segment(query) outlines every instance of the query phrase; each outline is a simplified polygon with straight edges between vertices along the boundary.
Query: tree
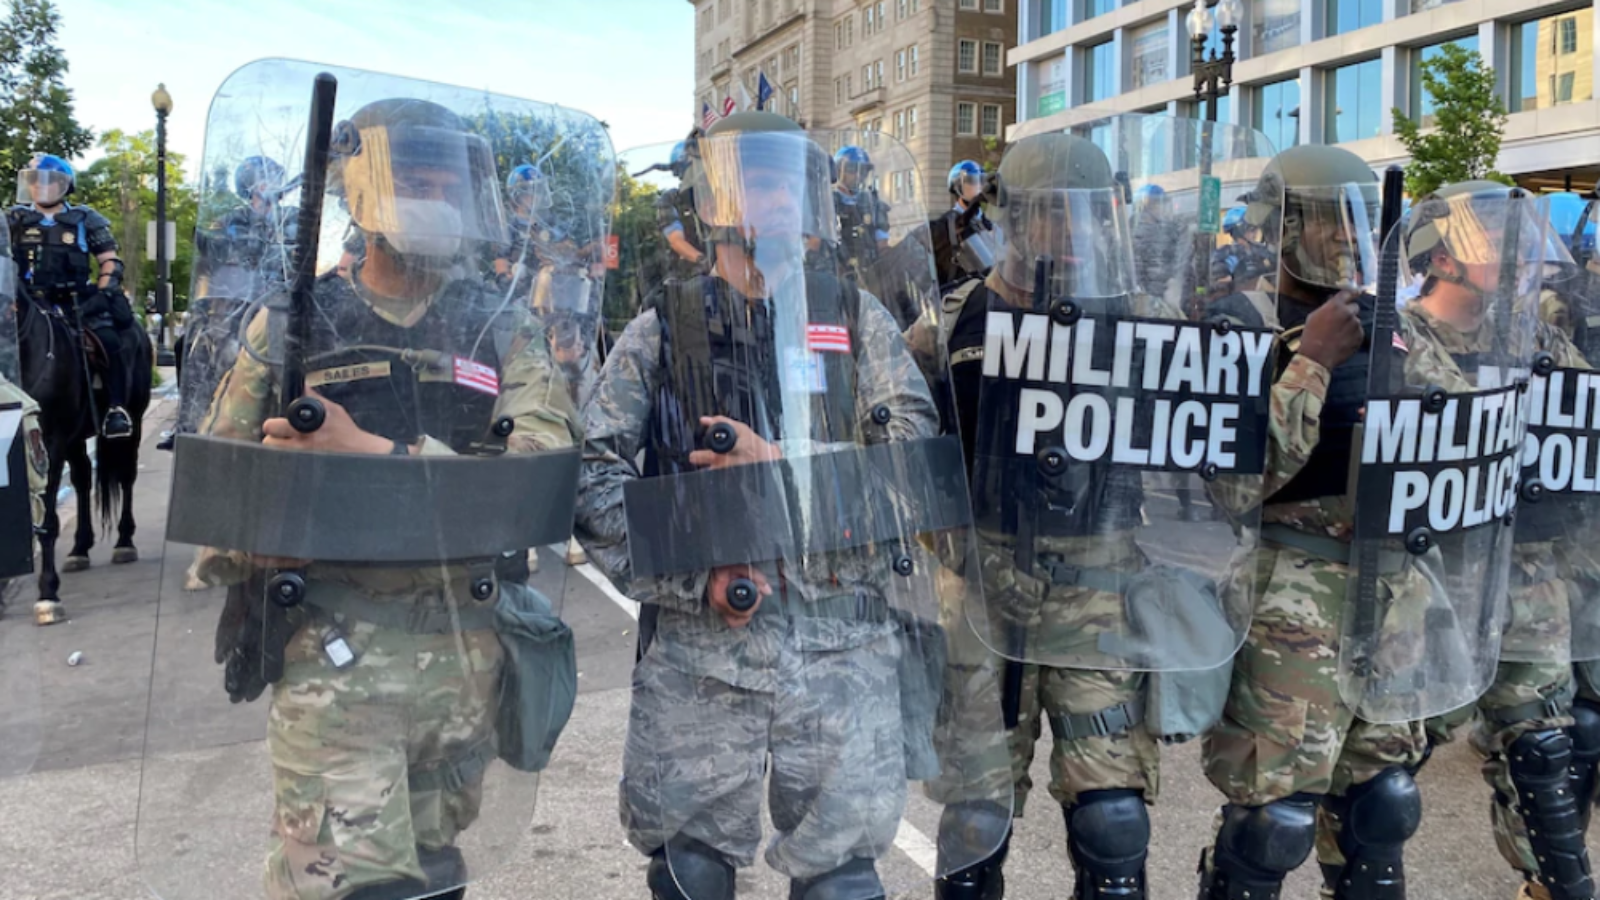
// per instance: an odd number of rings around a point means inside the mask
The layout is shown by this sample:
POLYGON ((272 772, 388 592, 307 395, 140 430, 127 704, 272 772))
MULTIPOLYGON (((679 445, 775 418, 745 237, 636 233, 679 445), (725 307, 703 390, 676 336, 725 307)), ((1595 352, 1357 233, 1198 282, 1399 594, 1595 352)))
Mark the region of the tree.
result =
POLYGON ((74 115, 72 93, 62 83, 69 64, 54 43, 61 19, 50 0, 9 0, 9 13, 0 31, 0 172, 11 173, 21 168, 37 151, 71 159, 90 147, 94 135, 78 123, 74 115))
POLYGON ((1467 180, 1488 179, 1510 184, 1514 182, 1494 169, 1508 115, 1496 91, 1495 73, 1484 66, 1480 53, 1452 44, 1441 45, 1439 55, 1420 64, 1422 87, 1434 104, 1434 126, 1427 131, 1397 108, 1393 110, 1396 133, 1413 160, 1406 168, 1406 189, 1412 197, 1421 197, 1444 185, 1467 180))
MULTIPOLYGON (((156 209, 156 167, 155 136, 153 130, 132 134, 114 129, 103 134, 98 143, 106 154, 79 174, 72 202, 93 207, 110 221, 125 264, 124 283, 136 310, 156 290, 157 276, 154 264, 146 261, 147 223, 154 221, 156 209)), ((174 310, 184 310, 188 307, 194 251, 193 237, 198 213, 197 192, 184 188, 183 155, 169 152, 167 156, 167 215, 176 226, 177 242, 169 251, 174 310)))
POLYGON ((606 273, 602 311, 603 324, 614 332, 619 331, 641 311, 647 293, 662 282, 666 275, 664 264, 670 251, 658 225, 656 206, 660 191, 650 183, 631 177, 619 164, 616 177, 617 189, 616 202, 612 209, 611 233, 619 238, 619 268, 606 273))

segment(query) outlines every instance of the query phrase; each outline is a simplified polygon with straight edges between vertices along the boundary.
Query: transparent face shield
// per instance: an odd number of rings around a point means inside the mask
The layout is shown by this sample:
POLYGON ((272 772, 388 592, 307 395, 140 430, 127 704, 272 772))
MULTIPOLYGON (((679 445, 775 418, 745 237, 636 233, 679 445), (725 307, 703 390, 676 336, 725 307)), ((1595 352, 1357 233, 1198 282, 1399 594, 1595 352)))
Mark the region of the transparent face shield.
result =
POLYGON ((550 208, 552 201, 550 191, 546 182, 540 178, 518 182, 511 190, 510 197, 513 212, 524 218, 530 218, 550 208))
POLYGON ((964 202, 969 202, 982 193, 984 186, 984 176, 980 173, 963 172, 957 178, 954 187, 959 198, 964 202))
POLYGON ((700 220, 712 229, 730 229, 744 240, 755 243, 799 244, 802 238, 836 241, 837 229, 828 177, 828 160, 821 148, 802 132, 754 132, 702 138, 699 143, 701 162, 693 171, 698 174, 693 197, 700 220))
POLYGON ((463 241, 502 242, 506 239, 506 225, 500 201, 492 154, 487 143, 480 137, 452 129, 412 125, 355 127, 343 122, 335 129, 333 155, 351 217, 364 232, 380 234, 402 254, 444 258, 460 252, 463 241))
POLYGON ((1005 257, 1000 265, 1001 277, 1014 289, 1034 292, 1041 261, 1048 272, 1048 289, 1052 296, 1084 298, 1122 296, 1134 291, 1134 281, 1131 237, 1119 188, 1088 190, 1035 190, 1007 188, 1003 219, 1007 240, 1005 257))
POLYGON ((1376 231, 1378 224, 1378 193, 1376 184, 1348 184, 1310 189, 1295 188, 1288 192, 1283 204, 1281 250, 1284 269, 1301 282, 1329 289, 1368 288, 1376 282, 1376 231))
POLYGON ((72 177, 65 173, 53 170, 25 169, 18 173, 16 203, 25 205, 52 206, 62 202, 72 184, 72 177))

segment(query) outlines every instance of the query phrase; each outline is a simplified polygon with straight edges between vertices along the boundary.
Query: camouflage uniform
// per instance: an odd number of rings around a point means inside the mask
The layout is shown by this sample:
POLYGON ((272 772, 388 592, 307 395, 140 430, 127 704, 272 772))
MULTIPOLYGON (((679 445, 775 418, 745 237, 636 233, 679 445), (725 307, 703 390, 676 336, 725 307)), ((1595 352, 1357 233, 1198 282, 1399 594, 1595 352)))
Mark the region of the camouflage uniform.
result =
POLYGON ((15 384, 0 375, 0 404, 21 403, 23 413, 23 422, 15 439, 24 441, 28 464, 27 472, 32 522, 36 528, 42 525, 46 510, 45 492, 47 485, 49 460, 46 451, 39 422, 40 408, 36 401, 15 384))
MULTIPOLYGON (((275 781, 275 817, 265 883, 270 900, 334 900, 361 886, 406 878, 423 879, 424 854, 451 855, 456 836, 476 820, 483 794, 482 765, 495 756, 493 711, 497 700, 503 648, 489 627, 423 635, 334 614, 314 613, 287 646, 283 678, 272 687, 268 739, 275 781), (321 638, 323 614, 337 622, 358 654, 355 664, 338 670, 329 663, 321 638)), ((549 358, 544 332, 526 312, 507 311, 517 317, 501 367, 494 419, 509 417, 515 424, 506 449, 523 453, 571 446, 580 437, 565 382, 549 358)), ((308 606, 315 607, 319 596, 349 595, 399 607, 429 607, 464 614, 495 602, 473 600, 470 583, 483 573, 463 564, 420 567, 348 565, 312 562, 305 569, 308 606)), ((277 374, 260 360, 269 358, 268 315, 263 311, 248 327, 245 338, 256 355, 243 351, 220 385, 200 433, 237 440, 261 441, 263 421, 277 414, 277 374)), ((253 575, 254 567, 243 554, 204 549, 190 571, 189 588, 236 585, 253 575)), ((368 302, 375 314, 400 325, 415 304, 377 300, 342 279, 325 275, 317 284, 317 303, 368 302)), ((445 442, 425 435, 420 454, 453 455, 445 442)))
MULTIPOLYGON (((857 595, 878 596, 889 575, 884 561, 838 553, 818 561, 835 571, 788 571, 743 629, 729 629, 704 599, 708 573, 635 580, 630 569, 622 486, 636 477, 657 389, 662 383, 659 319, 650 309, 629 324, 608 357, 584 417, 586 450, 576 529, 591 557, 622 591, 660 608, 654 640, 634 671, 632 710, 619 798, 622 823, 634 847, 651 855, 679 836, 702 842, 740 868, 753 863, 759 843, 762 794, 768 792, 776 835, 765 853, 768 864, 793 879, 812 878, 837 869, 854 858, 875 859, 893 842, 907 798, 896 665, 900 647, 895 625, 859 613, 857 595)), ((879 404, 892 412, 883 437, 892 440, 932 436, 939 426, 931 395, 892 318, 877 300, 863 292, 858 330, 857 401, 862 423, 879 404)))

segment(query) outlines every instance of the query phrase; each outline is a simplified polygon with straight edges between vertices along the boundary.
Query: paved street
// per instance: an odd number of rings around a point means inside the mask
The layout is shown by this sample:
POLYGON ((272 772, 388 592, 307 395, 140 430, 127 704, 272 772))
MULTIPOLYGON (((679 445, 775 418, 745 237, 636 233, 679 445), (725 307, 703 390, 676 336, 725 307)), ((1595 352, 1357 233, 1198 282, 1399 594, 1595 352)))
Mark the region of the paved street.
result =
MULTIPOLYGON (((33 772, 8 778, 0 765, 0 900, 130 900, 148 895, 138 878, 138 855, 165 880, 218 885, 209 896, 231 900, 255 895, 256 870, 214 876, 202 859, 205 840, 266 840, 265 797, 248 795, 247 786, 263 784, 264 756, 260 740, 266 703, 229 706, 210 656, 215 609, 182 602, 157 610, 158 586, 163 578, 161 538, 171 456, 152 449, 167 408, 153 410, 137 493, 139 563, 110 567, 109 541, 94 550, 92 571, 64 576, 63 597, 73 621, 43 631, 30 625, 31 588, 17 597, 0 622, 0 677, 14 678, 33 653, 38 688, 0 702, 41 701, 45 727, 33 772), (135 829, 147 708, 158 718, 148 738, 153 749, 217 768, 216 791, 201 797, 178 796, 145 823, 174 821, 176 852, 159 851, 148 840, 136 855, 135 829), (83 652, 81 666, 66 664, 73 651, 83 652), (153 646, 163 650, 153 667, 153 646)), ((614 810, 636 624, 625 607, 578 570, 566 578, 564 613, 577 635, 581 675, 578 708, 542 781, 530 831, 471 894, 477 900, 644 898, 644 861, 624 841, 614 810)), ((1495 852, 1486 822, 1487 793, 1469 750, 1459 743, 1438 753, 1421 776, 1428 811, 1423 829, 1409 850, 1413 900, 1513 897, 1517 884, 1495 852)), ((1172 749, 1155 822, 1151 896, 1162 900, 1193 897, 1194 865, 1219 797, 1199 773, 1197 744, 1172 749)), ((1062 822, 1041 787, 1020 824, 1007 870, 1008 896, 1017 900, 1057 899, 1071 893, 1062 822)), ((931 856, 932 813, 919 804, 915 820, 921 831, 904 831, 885 871, 909 884, 931 856)), ((760 867, 741 876, 741 897, 786 897, 788 886, 760 867)), ((1315 865, 1306 866, 1285 896, 1307 900, 1316 896, 1315 865)), ((563 567, 557 554, 540 554, 545 579, 563 567)), ((186 555, 171 565, 164 576, 175 589, 186 555)), ((146 790, 156 790, 165 772, 144 772, 146 790)), ((1034 781, 1047 783, 1042 746, 1034 781)), ((931 890, 919 887, 906 895, 930 898, 931 890)))

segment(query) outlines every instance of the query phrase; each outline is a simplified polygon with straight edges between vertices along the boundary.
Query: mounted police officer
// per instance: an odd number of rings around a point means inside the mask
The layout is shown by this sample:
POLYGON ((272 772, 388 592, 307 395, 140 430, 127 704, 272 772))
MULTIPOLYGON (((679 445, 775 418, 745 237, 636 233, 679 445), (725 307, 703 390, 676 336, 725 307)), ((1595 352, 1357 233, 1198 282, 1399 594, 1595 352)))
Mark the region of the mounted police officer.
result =
POLYGON ((22 280, 34 302, 71 311, 80 326, 94 333, 104 351, 106 362, 104 373, 109 406, 100 425, 104 438, 123 439, 132 435, 132 421, 125 408, 128 394, 128 371, 123 359, 119 330, 133 327, 136 322, 122 286, 123 264, 108 221, 92 208, 68 204, 65 199, 74 191, 75 177, 70 164, 55 155, 40 154, 18 173, 17 205, 8 210, 13 255, 22 280))
POLYGON ((984 172, 974 160, 962 160, 950 169, 947 181, 948 190, 953 199, 953 208, 931 221, 933 251, 938 271, 938 282, 942 289, 949 290, 971 277, 984 277, 993 263, 995 235, 995 227, 983 211, 982 202, 987 187, 984 172))
POLYGON ((708 263, 706 255, 709 247, 703 228, 695 210, 694 188, 690 180, 691 167, 695 164, 698 153, 697 133, 673 145, 666 168, 680 183, 661 191, 656 200, 657 226, 668 244, 676 261, 670 270, 674 277, 683 278, 691 277, 708 263))

